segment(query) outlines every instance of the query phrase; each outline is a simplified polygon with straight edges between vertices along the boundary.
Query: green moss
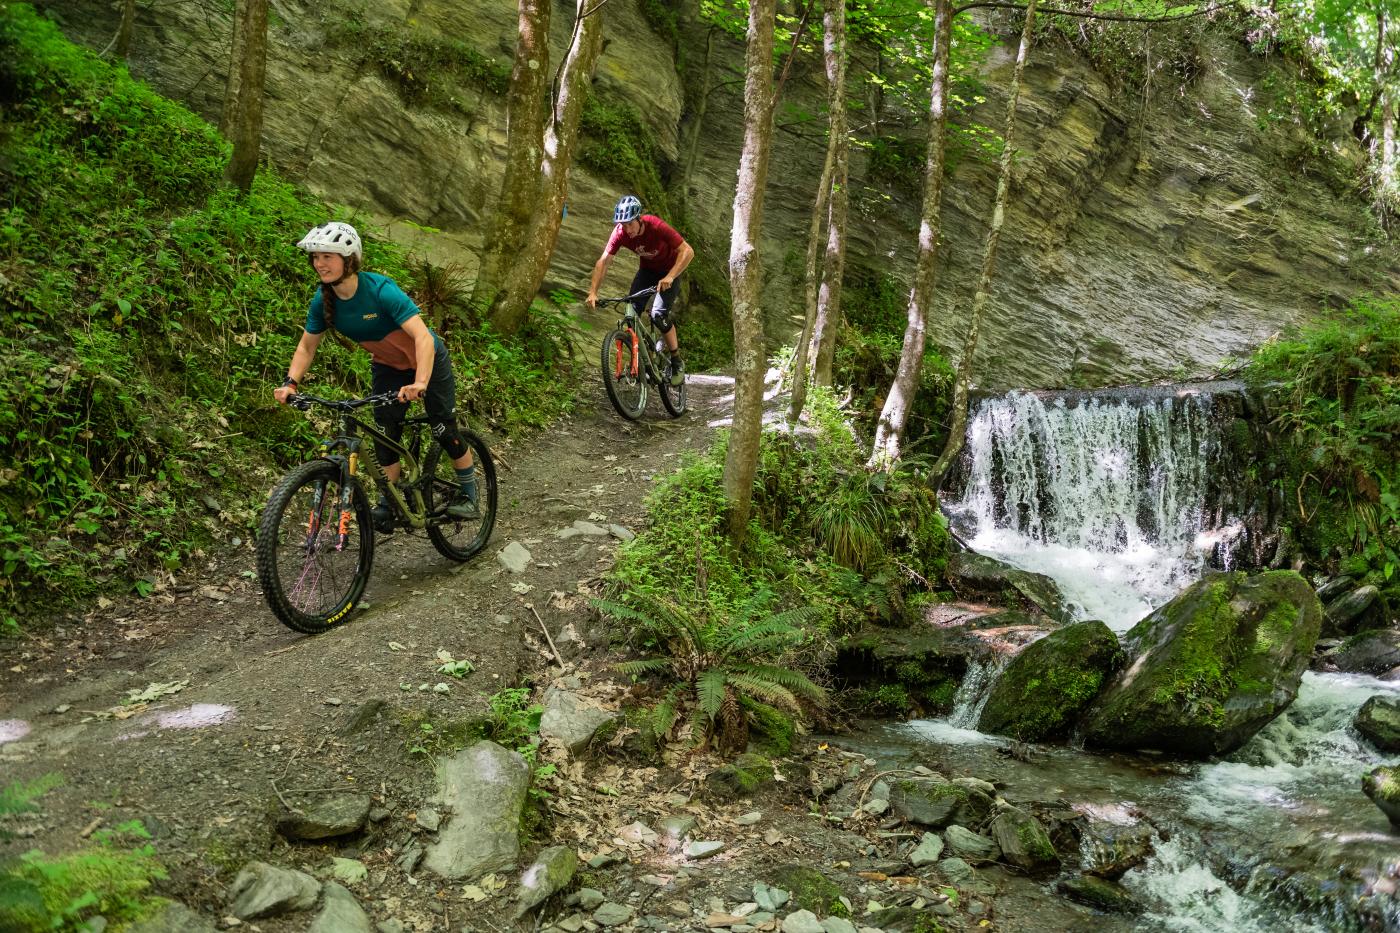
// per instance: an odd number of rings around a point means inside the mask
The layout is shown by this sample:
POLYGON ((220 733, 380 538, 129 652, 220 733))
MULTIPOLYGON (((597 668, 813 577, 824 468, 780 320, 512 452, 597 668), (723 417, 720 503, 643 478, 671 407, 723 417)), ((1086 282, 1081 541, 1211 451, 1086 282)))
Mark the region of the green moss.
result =
POLYGON ((359 65, 373 67, 394 86, 405 103, 415 106, 426 106, 470 116, 474 111, 463 91, 468 87, 502 96, 509 89, 510 63, 490 57, 463 43, 427 31, 381 21, 370 22, 356 12, 336 19, 327 36, 331 43, 358 56, 359 65))
POLYGON ((580 126, 583 139, 578 155, 579 162, 606 178, 619 182, 639 197, 648 212, 664 216, 669 213, 669 203, 660 174, 663 154, 650 127, 631 103, 594 91, 585 103, 580 126))
POLYGON ((833 905, 845 906, 839 901, 843 893, 839 887, 817 870, 803 865, 791 864, 774 869, 769 878, 769 884, 790 892, 792 909, 806 909, 820 916, 830 914, 833 905))
POLYGON ((796 733, 795 723, 790 716, 770 706, 744 697, 740 702, 748 712, 752 731, 751 740, 755 742, 765 754, 774 757, 783 757, 791 751, 796 733))

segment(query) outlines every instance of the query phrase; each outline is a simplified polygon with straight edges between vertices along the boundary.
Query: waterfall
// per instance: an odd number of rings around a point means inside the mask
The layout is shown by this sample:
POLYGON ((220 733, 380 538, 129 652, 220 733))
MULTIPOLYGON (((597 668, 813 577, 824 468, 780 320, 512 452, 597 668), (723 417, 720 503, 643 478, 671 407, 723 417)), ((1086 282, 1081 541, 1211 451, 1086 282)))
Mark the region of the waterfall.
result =
POLYGON ((1057 579, 1077 616, 1100 619, 1121 632, 1199 577, 1209 556, 1228 564, 1230 549, 1217 547, 1234 536, 1238 525, 1213 519, 1206 505, 1221 450, 1210 391, 1183 390, 1172 393, 1097 398, 1019 393, 983 401, 969 421, 963 497, 949 509, 950 516, 973 550, 1057 579))
POLYGON ((970 661, 965 675, 954 697, 951 711, 947 717, 948 724, 961 729, 976 729, 991 692, 990 688, 1009 660, 1009 656, 999 656, 998 661, 970 661))

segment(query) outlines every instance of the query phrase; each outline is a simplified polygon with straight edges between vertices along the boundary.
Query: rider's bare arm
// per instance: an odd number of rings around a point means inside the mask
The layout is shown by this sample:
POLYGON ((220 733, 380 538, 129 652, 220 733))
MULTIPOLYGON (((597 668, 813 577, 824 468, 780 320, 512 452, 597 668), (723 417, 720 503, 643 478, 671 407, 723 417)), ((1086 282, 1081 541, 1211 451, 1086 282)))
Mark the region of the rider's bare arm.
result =
POLYGON ((690 263, 694 256, 694 251, 687 241, 683 240, 677 250, 677 255, 672 267, 658 283, 658 291, 665 291, 690 263))
POLYGON ((593 269, 587 301, 589 307, 596 307, 597 293, 611 263, 614 255, 605 251, 595 265, 593 269))

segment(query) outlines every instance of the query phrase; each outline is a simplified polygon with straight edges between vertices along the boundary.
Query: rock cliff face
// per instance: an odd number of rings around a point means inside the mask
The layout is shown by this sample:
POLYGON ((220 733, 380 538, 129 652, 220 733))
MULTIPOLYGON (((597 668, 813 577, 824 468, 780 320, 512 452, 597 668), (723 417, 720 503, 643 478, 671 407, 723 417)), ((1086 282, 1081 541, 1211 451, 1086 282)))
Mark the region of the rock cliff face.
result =
MULTIPOLYGON (((1341 133, 1325 143, 1327 165, 1301 157, 1297 132, 1269 122, 1258 92, 1283 68, 1222 33, 1207 33, 1198 50, 1201 69, 1186 93, 1161 92, 1145 106, 1115 93, 1077 53, 1052 38, 1035 48, 1019 113, 1021 150, 995 290, 977 359, 983 387, 1113 384, 1209 370, 1225 357, 1241 354, 1285 325, 1361 294, 1396 292, 1400 279, 1396 252, 1382 243, 1360 197, 1331 178, 1356 176, 1362 153, 1341 133)), ((411 106, 367 52, 375 41, 422 35, 488 56, 508 68, 514 45, 515 5, 509 0, 386 0, 362 7, 352 0, 273 0, 264 151, 283 173, 422 249, 430 258, 474 267, 488 205, 499 185, 505 134, 505 100, 484 81, 456 78, 447 101, 411 106)), ((165 94, 216 120, 221 105, 230 29, 229 11, 196 4, 140 5, 130 69, 165 94)), ((825 139, 819 121, 778 131, 764 230, 766 292, 772 345, 788 340, 800 317, 800 258, 825 139)), ((610 0, 595 90, 637 108, 665 159, 677 159, 682 93, 669 43, 650 29, 635 0, 610 0)), ((691 239, 723 270, 741 131, 742 48, 717 34, 711 47, 711 94, 691 186, 691 239)), ((959 346, 995 185, 995 166, 965 157, 946 186, 940 302, 930 339, 947 350, 959 346)), ((877 176, 859 150, 853 161, 850 267, 909 280, 916 244, 917 196, 877 176)), ((625 186, 575 165, 567 214, 546 288, 581 288, 609 230, 611 204, 625 186)), ((102 49, 116 30, 117 7, 84 0, 38 0, 75 40, 102 49)), ((1013 51, 1009 36, 982 64, 986 102, 961 118, 1000 128, 1013 51)), ((799 108, 819 113, 822 97, 815 62, 799 63, 785 93, 799 108)), ((425 75, 438 67, 418 48, 399 46, 377 58, 425 75)), ((552 26, 554 67, 567 43, 573 4, 558 2, 552 26)), ((708 39, 704 34, 682 36, 688 54, 701 55, 708 39)), ((892 114, 893 125, 917 126, 917 114, 892 114)), ((621 290, 628 278, 615 269, 610 286, 621 290)))

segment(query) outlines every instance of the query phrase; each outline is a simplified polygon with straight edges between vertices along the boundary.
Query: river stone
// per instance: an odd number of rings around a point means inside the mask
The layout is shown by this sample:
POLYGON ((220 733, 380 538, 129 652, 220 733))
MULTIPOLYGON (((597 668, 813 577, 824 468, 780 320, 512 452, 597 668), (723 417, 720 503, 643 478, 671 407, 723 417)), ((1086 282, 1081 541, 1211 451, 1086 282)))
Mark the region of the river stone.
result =
POLYGON ((998 595, 1010 586, 1056 621, 1065 624, 1073 623, 1075 619, 1056 583, 1046 575, 1024 570, 987 556, 968 551, 961 551, 950 556, 947 563, 947 576, 957 589, 959 585, 980 592, 998 595))
POLYGON ((374 928, 370 919, 352 894, 342 886, 333 882, 328 882, 324 888, 323 906, 307 933, 374 933, 374 928))
POLYGON ((534 862, 523 873, 516 894, 518 904, 515 916, 517 920, 530 910, 570 884, 577 868, 577 853, 569 846, 553 846, 541 851, 534 862))
POLYGON ((1376 695, 1369 698, 1360 708, 1353 721, 1354 727, 1378 749, 1384 752, 1400 752, 1400 698, 1386 695, 1376 695))
POLYGON ((1362 790, 1387 816, 1394 827, 1400 830, 1400 767, 1392 766, 1378 766, 1362 778, 1362 790))
POLYGON ((971 865, 961 858, 955 857, 951 857, 941 860, 938 864, 938 871, 950 884, 961 887, 976 877, 975 873, 971 865))
POLYGON ((277 819, 276 828, 283 836, 293 840, 315 840, 334 837, 358 832, 367 822, 372 802, 370 795, 358 794, 334 794, 306 800, 299 808, 301 812, 297 813, 282 810, 277 819))
POLYGON ((726 842, 717 840, 705 841, 701 840, 689 843, 683 850, 686 857, 693 860, 702 860, 713 856, 726 849, 726 842))
POLYGON ((781 928, 782 933, 825 933, 824 928, 813 912, 803 909, 789 914, 784 918, 781 928))
POLYGON ((1086 822, 1081 829, 1080 847, 1083 873, 1116 880, 1129 870, 1145 863, 1154 853, 1154 831, 1148 823, 1140 822, 1124 825, 1095 820, 1086 822))
POLYGON ((850 921, 844 918, 835 916, 830 916, 822 919, 821 924, 821 929, 826 933, 859 933, 857 927, 850 921))
POLYGON ((449 880, 471 879, 485 873, 513 868, 519 855, 519 827, 530 776, 530 768, 523 757, 490 741, 481 741, 448 758, 437 760, 438 802, 450 807, 453 815, 434 843, 427 848, 423 867, 449 880))
POLYGON ((1241 572, 1210 574, 1136 625, 1123 639, 1130 663, 1111 680, 1087 714, 1083 730, 1087 741, 1101 747, 1158 750, 1199 757, 1225 754, 1241 746, 1294 700, 1321 626, 1321 607, 1311 586, 1294 571, 1272 571, 1251 575, 1241 572))
POLYGON ((910 855, 910 863, 915 867, 922 867, 926 865, 935 863, 940 859, 944 846, 943 840, 937 834, 925 832, 919 843, 910 855))
POLYGON ((960 825, 948 826, 944 833, 944 839, 948 849, 953 855, 967 861, 990 861, 997 857, 997 845, 992 839, 974 832, 960 825))
POLYGON ((991 826, 991 838, 1000 849, 1003 861, 1033 874, 1058 870, 1059 858, 1044 827, 1036 818, 1013 806, 1004 806, 995 817, 991 826))
POLYGON ((1367 612, 1377 599, 1380 591, 1376 586, 1367 585, 1352 591, 1327 604, 1325 610, 1325 631, 1329 634, 1348 633, 1355 629, 1361 616, 1367 612))
POLYGON ((1029 645, 1013 658, 993 686, 977 726, 980 732, 1009 736, 1024 741, 1036 741, 1068 732, 1079 715, 1096 697, 1105 680, 1121 664, 1122 654, 1117 637, 1102 621, 1088 621, 1066 626, 1029 645))
POLYGON ((1356 586, 1355 580, 1345 575, 1340 575, 1329 579, 1317 587, 1316 591, 1320 601, 1326 606, 1336 599, 1353 590, 1356 586))
POLYGON ((1141 910, 1141 906, 1131 893, 1117 883, 1103 878, 1089 875, 1081 875, 1060 881, 1057 885, 1057 890, 1070 899, 1090 907, 1107 912, 1120 913, 1136 913, 1141 910))
POLYGON ((750 795, 773 781, 773 767, 770 760, 760 754, 747 752, 738 756, 733 762, 712 771, 705 778, 706 791, 712 799, 720 801, 729 800, 750 795))
POLYGON ((1349 638, 1339 646, 1323 655, 1323 660, 1342 672, 1378 675, 1400 665, 1400 629, 1385 629, 1360 633, 1349 638))
POLYGON ((169 903, 153 915, 138 921, 125 929, 127 933, 215 933, 217 927, 181 903, 169 903))
POLYGON ((934 828, 942 828, 956 822, 965 825, 980 825, 993 808, 992 798, 978 790, 936 778, 898 780, 891 786, 890 803, 895 814, 906 821, 934 828))
POLYGON ((246 921, 309 908, 315 905, 321 890, 321 882, 302 872, 254 861, 245 866, 235 878, 229 890, 232 901, 231 912, 236 918, 246 921))
POLYGON ((596 707, 577 694, 552 687, 546 690, 543 700, 544 711, 541 717, 539 730, 541 737, 568 749, 571 754, 576 754, 585 749, 600 728, 618 719, 618 713, 596 707))
POLYGON ((670 838, 678 840, 684 838, 695 828, 697 821, 695 817, 687 814, 680 814, 667 817, 660 822, 661 832, 670 838))
POLYGON ((607 902, 600 906, 594 913, 592 917, 593 921, 606 928, 618 926, 628 922, 633 917, 633 908, 613 902, 607 902))

